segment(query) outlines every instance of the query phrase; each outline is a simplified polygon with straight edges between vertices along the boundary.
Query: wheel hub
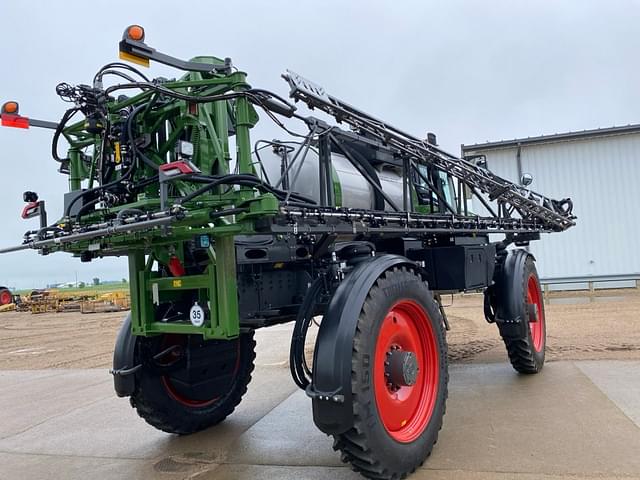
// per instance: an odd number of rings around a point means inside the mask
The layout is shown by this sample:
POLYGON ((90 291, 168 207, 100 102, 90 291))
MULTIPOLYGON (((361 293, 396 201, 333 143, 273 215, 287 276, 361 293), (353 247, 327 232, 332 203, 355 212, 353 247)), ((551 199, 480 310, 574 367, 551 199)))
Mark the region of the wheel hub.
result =
POLYGON ((408 299, 401 299, 392 306, 381 323, 376 341, 374 369, 373 369, 376 404, 382 422, 389 435, 397 441, 403 443, 410 443, 420 436, 428 425, 436 404, 438 394, 440 362, 438 344, 436 334, 426 311, 418 302, 408 299))
POLYGON ((388 381, 388 387, 392 390, 397 390, 403 386, 413 386, 416 382, 419 370, 416 354, 410 351, 403 351, 397 346, 393 346, 391 350, 387 352, 387 358, 385 362, 385 376, 388 381))

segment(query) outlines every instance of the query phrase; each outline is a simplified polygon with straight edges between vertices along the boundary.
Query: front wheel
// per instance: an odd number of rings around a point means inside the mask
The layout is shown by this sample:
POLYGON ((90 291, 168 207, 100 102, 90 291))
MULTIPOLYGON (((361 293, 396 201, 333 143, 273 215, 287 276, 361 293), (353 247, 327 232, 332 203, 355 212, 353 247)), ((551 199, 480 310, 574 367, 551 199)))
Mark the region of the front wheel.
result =
POLYGON ((509 359, 514 369, 520 373, 529 374, 535 374, 542 370, 545 359, 546 337, 546 324, 543 297, 538 276, 533 259, 529 254, 514 254, 506 259, 503 281, 501 285, 501 294, 497 300, 501 304, 502 318, 497 321, 501 335, 506 347, 509 359))
POLYGON ((130 399, 132 405, 146 422, 163 431, 178 434, 190 434, 210 427, 220 422, 230 415, 241 400, 251 379, 255 358, 253 332, 241 334, 236 340, 215 340, 205 341, 197 335, 164 335, 141 339, 136 348, 136 356, 143 367, 137 374, 136 388, 130 399))
POLYGON ((446 399, 448 378, 446 341, 441 314, 426 283, 414 272, 405 268, 395 268, 382 275, 371 289, 361 311, 353 343, 352 380, 354 426, 347 432, 335 436, 334 449, 341 451, 343 461, 351 463, 353 469, 370 478, 383 479, 401 479, 419 467, 430 454, 442 425, 446 399))

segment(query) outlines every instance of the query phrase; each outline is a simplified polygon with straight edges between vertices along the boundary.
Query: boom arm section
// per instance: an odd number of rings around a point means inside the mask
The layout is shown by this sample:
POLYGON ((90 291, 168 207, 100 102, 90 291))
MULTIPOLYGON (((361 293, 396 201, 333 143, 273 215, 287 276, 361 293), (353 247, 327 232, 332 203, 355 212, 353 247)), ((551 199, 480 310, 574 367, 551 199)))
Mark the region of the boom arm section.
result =
POLYGON ((537 222, 542 230, 564 231, 575 224, 571 200, 567 198, 559 201, 551 199, 500 177, 487 170, 438 148, 360 110, 330 95, 320 86, 291 71, 287 71, 282 77, 291 85, 290 98, 304 102, 311 109, 318 109, 333 117, 340 123, 345 123, 358 132, 372 137, 414 159, 423 161, 455 177, 477 194, 482 193, 488 196, 489 201, 498 201, 499 214, 510 217, 515 210, 522 219, 537 222))

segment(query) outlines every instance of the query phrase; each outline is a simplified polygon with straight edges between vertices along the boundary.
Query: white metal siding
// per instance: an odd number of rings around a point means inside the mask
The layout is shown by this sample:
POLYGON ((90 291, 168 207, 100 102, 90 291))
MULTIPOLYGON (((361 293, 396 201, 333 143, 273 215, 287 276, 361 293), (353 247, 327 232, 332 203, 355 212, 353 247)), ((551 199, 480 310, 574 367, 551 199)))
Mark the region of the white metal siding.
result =
MULTIPOLYGON (((531 243, 531 250, 538 260, 537 265, 541 277, 577 277, 598 275, 636 274, 640 272, 640 250, 637 244, 640 237, 640 196, 637 186, 640 175, 640 133, 602 137, 590 137, 583 139, 521 146, 522 171, 533 174, 534 180, 531 189, 556 199, 571 197, 574 203, 574 212, 578 217, 576 226, 565 232, 544 234, 541 240, 531 243)), ((486 155, 489 169, 499 175, 518 182, 518 175, 516 155, 517 147, 502 149, 482 151, 486 155)), ((476 199, 474 209, 481 210, 476 199)))

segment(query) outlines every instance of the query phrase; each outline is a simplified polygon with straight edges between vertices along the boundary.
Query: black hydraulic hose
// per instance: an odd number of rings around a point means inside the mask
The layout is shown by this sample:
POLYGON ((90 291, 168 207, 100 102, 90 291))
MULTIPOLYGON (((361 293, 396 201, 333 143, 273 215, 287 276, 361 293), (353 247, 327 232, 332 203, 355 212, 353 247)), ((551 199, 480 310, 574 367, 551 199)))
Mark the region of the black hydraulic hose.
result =
POLYGON ((101 80, 104 75, 112 75, 117 76, 126 80, 130 82, 135 82, 136 80, 130 76, 122 72, 115 70, 111 69, 107 69, 107 70, 102 71, 99 78, 100 78, 101 80))
POLYGON ((150 81, 145 82, 133 82, 122 84, 113 85, 105 90, 105 94, 108 95, 117 90, 130 89, 152 90, 170 97, 195 103, 208 103, 223 100, 229 100, 241 97, 245 97, 262 106, 269 97, 275 98, 285 105, 283 106, 295 112, 295 107, 287 100, 275 93, 262 89, 248 89, 243 91, 205 96, 192 95, 179 92, 150 81))
POLYGON ((69 217, 71 208, 80 198, 84 198, 89 195, 103 191, 124 181, 128 179, 132 174, 134 170, 133 164, 120 178, 108 183, 101 186, 92 188, 79 193, 76 197, 72 199, 70 203, 66 205, 64 216, 69 217))
POLYGON ((159 182, 159 175, 155 175, 151 177, 146 177, 142 179, 138 182, 134 184, 134 188, 138 189, 159 182))
POLYGON ((76 222, 79 223, 82 216, 86 213, 100 201, 100 199, 98 198, 86 203, 81 207, 76 215, 76 222))
POLYGON ((197 96, 180 93, 160 85, 149 82, 130 82, 132 83, 118 84, 108 88, 105 90, 105 94, 108 95, 117 90, 138 89, 155 91, 170 97, 195 103, 209 103, 214 101, 227 100, 233 99, 245 96, 251 96, 251 94, 247 95, 248 91, 204 96, 197 96))
POLYGON ((37 236, 36 234, 38 240, 42 240, 45 238, 45 234, 48 232, 53 232, 55 237, 55 233, 59 232, 61 233, 65 231, 61 228, 55 225, 51 225, 37 230, 37 236))
POLYGON ((284 201, 281 206, 286 207, 294 207, 312 209, 317 209, 318 205, 314 203, 296 202, 288 200, 285 205, 284 201))
MULTIPOLYGON (((179 199, 179 203, 183 204, 203 194, 219 185, 226 184, 247 186, 257 188, 263 191, 273 194, 281 200, 287 196, 289 192, 283 192, 263 183, 258 177, 248 174, 230 174, 217 178, 213 176, 211 182, 188 194, 179 199)), ((315 204, 313 200, 301 194, 292 193, 291 197, 310 204, 315 204)))
POLYGON ((250 93, 260 95, 260 94, 265 95, 268 99, 268 97, 272 97, 283 103, 291 112, 295 112, 296 108, 293 104, 286 99, 279 95, 271 91, 265 89, 257 88, 253 88, 249 90, 250 93))
MULTIPOLYGON (((151 82, 140 72, 125 64, 114 62, 104 66, 96 75, 93 81, 100 80, 105 73, 112 73, 126 78, 125 74, 107 69, 112 68, 125 68, 145 78, 145 82, 132 82, 128 84, 113 85, 105 90, 105 95, 120 89, 126 89, 139 88, 152 90, 171 97, 196 103, 206 103, 214 101, 229 100, 241 97, 245 97, 253 102, 263 106, 265 94, 280 100, 285 106, 295 109, 290 103, 278 95, 268 91, 259 89, 207 96, 196 96, 181 93, 151 82)), ((141 151, 136 144, 133 134, 133 126, 135 118, 148 104, 142 104, 135 108, 128 117, 126 124, 126 129, 134 159, 131 166, 126 173, 116 180, 92 189, 79 193, 67 206, 65 210, 66 218, 70 215, 71 207, 80 199, 97 192, 101 192, 128 179, 133 173, 135 169, 135 159, 140 158, 147 166, 156 171, 160 169, 158 165, 141 151)), ((220 184, 237 184, 256 188, 274 194, 279 200, 292 198, 298 202, 312 206, 316 204, 314 200, 301 194, 292 192, 284 192, 265 184, 255 176, 248 175, 243 178, 232 179, 228 178, 216 179, 203 187, 180 199, 180 203, 184 203, 202 194, 220 184)), ((73 108, 66 112, 54 136, 53 149, 54 156, 58 161, 62 161, 56 151, 57 141, 65 124, 79 109, 73 108)), ((147 185, 154 182, 157 177, 143 179, 136 187, 147 185)), ((306 143, 305 155, 309 148, 313 132, 306 136, 306 143)), ((81 212, 86 210, 84 205, 81 212)))
POLYGON ((106 89, 104 94, 108 95, 117 90, 128 89, 134 89, 151 90, 169 97, 193 103, 207 103, 234 99, 244 97, 264 109, 267 114, 282 128, 294 136, 303 137, 305 136, 291 131, 282 123, 273 116, 273 112, 279 113, 288 117, 295 116, 295 107, 287 101, 278 95, 261 89, 252 89, 236 92, 204 96, 192 95, 181 93, 151 82, 133 82, 129 83, 115 85, 106 89), (277 105, 270 101, 271 97, 278 99, 284 105, 277 105))
MULTIPOLYGON (((139 70, 127 64, 120 62, 112 62, 103 66, 95 75, 93 80, 94 84, 101 79, 103 74, 109 69, 119 68, 120 69, 124 69, 136 74, 142 78, 147 82, 150 82, 150 79, 139 70)), ((130 81, 135 81, 134 79, 130 81)))
POLYGON ((59 138, 62 133, 68 122, 79 110, 79 109, 75 107, 67 110, 63 115, 62 119, 58 124, 54 133, 52 141, 52 156, 56 161, 61 162, 65 160, 58 155, 57 149, 59 138))
MULTIPOLYGON (((212 180, 207 184, 192 192, 186 195, 179 199, 179 203, 183 204, 203 194, 219 185, 225 183, 225 177, 220 177, 212 180)), ((235 181, 238 182, 241 180, 241 175, 233 175, 236 177, 235 181)))
MULTIPOLYGON (((113 181, 91 189, 86 190, 80 193, 67 204, 64 214, 65 217, 69 217, 72 206, 80 199, 92 194, 103 191, 124 181, 130 178, 135 170, 135 160, 126 172, 119 178, 113 181)), ((132 124, 135 117, 142 109, 146 105, 140 105, 132 111, 127 120, 127 130, 132 149, 134 153, 134 160, 137 151, 132 133, 132 124)), ((157 165, 153 164, 157 170, 157 165)), ((60 125, 64 124, 61 120, 60 125)))
POLYGON ((146 108, 147 104, 141 104, 132 111, 127 120, 126 126, 128 138, 130 143, 134 158, 138 157, 148 166, 154 170, 158 170, 159 169, 158 165, 141 152, 138 148, 136 144, 135 138, 133 134, 133 122, 135 118, 139 113, 142 109, 146 108))
POLYGON ((250 210, 247 208, 232 208, 230 209, 226 209, 218 211, 213 211, 209 213, 209 218, 212 219, 217 219, 226 216, 234 215, 247 212, 250 210))
POLYGON ((307 332, 313 318, 313 309, 316 303, 316 300, 324 285, 324 277, 318 277, 310 286, 300 307, 297 314, 291 341, 290 354, 290 370, 294 381, 301 389, 305 389, 312 381, 312 372, 307 365, 304 351, 307 332))
POLYGON ((81 192, 69 202, 65 208, 64 214, 65 218, 70 216, 71 209, 74 204, 80 199, 85 197, 90 194, 95 193, 103 187, 96 187, 96 188, 88 190, 81 192))

